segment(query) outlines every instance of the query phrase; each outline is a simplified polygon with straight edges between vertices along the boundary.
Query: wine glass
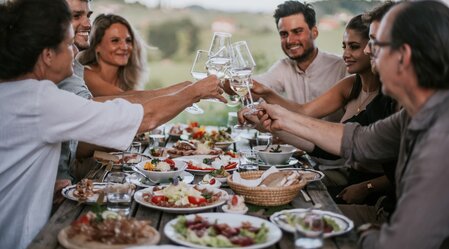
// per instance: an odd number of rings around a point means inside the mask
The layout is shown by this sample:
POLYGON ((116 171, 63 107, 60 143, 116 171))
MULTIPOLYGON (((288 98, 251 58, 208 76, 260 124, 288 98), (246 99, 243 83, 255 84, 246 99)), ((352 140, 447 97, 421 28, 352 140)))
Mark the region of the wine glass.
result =
POLYGON ((212 39, 211 45, 209 51, 209 59, 207 62, 207 69, 210 74, 216 75, 218 79, 223 80, 226 74, 226 72, 231 62, 231 34, 222 32, 215 32, 212 39))
MULTIPOLYGON (((197 50, 197 52, 191 68, 191 74, 194 80, 197 81, 201 80, 207 77, 208 76, 207 63, 209 59, 209 52, 205 50, 197 50)), ((220 102, 219 100, 214 98, 209 98, 211 99, 204 99, 205 101, 216 102, 220 102)))
POLYGON ((256 151, 252 150, 243 150, 239 152, 238 151, 239 157, 239 166, 238 171, 240 172, 251 171, 255 171, 259 170, 259 169, 256 151))
POLYGON ((149 132, 149 136, 151 140, 151 144, 153 149, 155 149, 159 148, 160 143, 164 143, 165 141, 165 126, 163 125, 154 129, 149 132))
MULTIPOLYGON (((208 51, 202 50, 197 50, 197 51, 191 70, 191 74, 194 80, 197 81, 201 80, 207 77, 208 71, 207 73, 206 63, 208 59, 208 51)), ((204 110, 197 105, 198 104, 193 103, 192 106, 187 107, 185 110, 190 113, 193 114, 203 114, 204 110)), ((219 100, 214 100, 217 101, 219 100)))
MULTIPOLYGON (((208 75, 216 75, 220 81, 223 86, 225 80, 229 78, 228 71, 231 61, 232 56, 231 39, 232 34, 221 32, 215 32, 212 39, 211 45, 209 51, 209 56, 206 65, 208 71, 208 75)), ((227 105, 231 107, 235 107, 239 104, 239 100, 238 96, 229 95, 227 98, 228 101, 227 105)))
POLYGON ((307 210, 305 213, 298 217, 295 223, 295 249, 309 249, 314 248, 312 249, 322 248, 323 244, 324 222, 323 215, 317 211, 311 210, 307 210))
MULTIPOLYGON (((251 92, 252 85, 251 75, 256 65, 246 42, 244 41, 239 41, 231 45, 232 51, 232 59, 229 71, 231 76, 230 81, 230 86, 233 91, 239 95, 242 102, 242 106, 246 106, 249 110, 243 115, 252 115, 257 113, 253 100, 251 92)), ((255 125, 248 123, 241 125, 236 125, 235 128, 251 128, 255 125)))

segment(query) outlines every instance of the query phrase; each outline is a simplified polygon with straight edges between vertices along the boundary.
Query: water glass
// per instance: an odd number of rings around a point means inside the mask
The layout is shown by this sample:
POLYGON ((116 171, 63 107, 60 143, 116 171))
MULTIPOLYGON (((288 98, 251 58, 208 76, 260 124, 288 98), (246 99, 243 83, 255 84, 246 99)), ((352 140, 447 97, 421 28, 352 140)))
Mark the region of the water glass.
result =
POLYGON ((295 249, 318 249, 323 247, 323 241, 324 221, 323 216, 319 213, 315 212, 312 210, 306 212, 297 219, 295 227, 295 249))
POLYGON ((232 127, 238 123, 238 116, 237 112, 229 112, 228 115, 227 123, 227 127, 234 128, 232 127))
POLYGON ((105 191, 107 199, 107 210, 115 212, 121 214, 119 215, 127 216, 130 211, 132 196, 135 190, 135 186, 126 180, 126 174, 123 172, 110 172, 106 178, 106 186, 105 191))
POLYGON ((239 155, 239 166, 238 171, 241 172, 251 171, 255 171, 259 170, 257 155, 255 151, 253 150, 243 150, 238 153, 239 155))
POLYGON ((160 147, 160 145, 164 146, 165 142, 165 127, 163 126, 161 126, 157 128, 150 131, 149 135, 152 147, 152 148, 156 148, 155 149, 160 147))
POLYGON ((132 142, 132 143, 128 148, 126 151, 128 152, 135 153, 140 153, 142 148, 141 142, 132 142))
POLYGON ((272 143, 272 134, 270 133, 266 133, 260 132, 257 134, 256 141, 257 145, 267 145, 272 143))

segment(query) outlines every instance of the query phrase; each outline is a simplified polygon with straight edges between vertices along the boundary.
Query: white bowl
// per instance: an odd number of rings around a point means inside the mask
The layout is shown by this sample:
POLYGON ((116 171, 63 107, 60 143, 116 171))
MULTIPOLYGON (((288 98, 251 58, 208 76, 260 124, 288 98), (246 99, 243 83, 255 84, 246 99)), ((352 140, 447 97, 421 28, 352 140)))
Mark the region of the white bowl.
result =
POLYGON ((229 146, 233 144, 233 141, 225 141, 223 142, 216 142, 214 145, 214 147, 219 148, 223 150, 225 150, 229 148, 229 146))
POLYGON ((279 145, 270 145, 268 149, 264 150, 266 147, 266 145, 256 146, 253 148, 256 152, 259 157, 268 165, 276 165, 285 164, 289 160, 292 155, 297 149, 290 145, 285 145, 280 145, 281 152, 270 152, 270 150, 275 148, 279 145))
POLYGON ((216 180, 214 184, 212 184, 202 181, 202 180, 197 183, 202 186, 207 186, 216 188, 220 188, 221 184, 222 184, 219 180, 215 178, 215 180, 216 180))
POLYGON ((185 170, 187 166, 186 162, 178 160, 172 160, 174 161, 177 168, 177 170, 175 171, 169 171, 165 172, 155 171, 146 170, 145 171, 144 166, 146 162, 151 162, 151 160, 146 160, 136 165, 137 168, 143 173, 152 181, 156 183, 163 181, 166 181, 171 178, 173 179, 181 175, 181 173, 185 170))
POLYGON ((234 210, 228 209, 228 205, 226 204, 222 206, 222 208, 223 212, 227 213, 240 214, 244 214, 248 211, 248 207, 246 205, 244 209, 240 210, 234 210))

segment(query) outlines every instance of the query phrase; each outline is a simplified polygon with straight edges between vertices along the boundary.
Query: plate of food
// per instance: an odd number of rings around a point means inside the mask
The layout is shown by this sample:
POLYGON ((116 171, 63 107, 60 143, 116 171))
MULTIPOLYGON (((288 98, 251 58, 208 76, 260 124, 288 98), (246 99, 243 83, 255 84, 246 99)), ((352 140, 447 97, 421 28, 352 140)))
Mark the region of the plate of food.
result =
POLYGON ((307 169, 289 168, 284 168, 279 170, 294 170, 301 174, 301 177, 305 178, 307 182, 311 182, 318 181, 322 180, 324 177, 324 173, 323 173, 320 171, 311 169, 307 169))
POLYGON ((238 159, 233 158, 227 155, 212 156, 202 155, 196 156, 188 156, 177 158, 177 160, 181 160, 187 163, 187 167, 186 170, 191 172, 195 174, 205 174, 210 173, 223 167, 225 171, 232 171, 238 169, 238 159))
POLYGON ((146 245, 153 245, 158 243, 160 239, 160 233, 151 227, 148 221, 122 217, 115 213, 110 211, 105 211, 97 214, 92 212, 86 213, 73 222, 70 226, 63 228, 58 235, 58 240, 60 244, 69 249, 118 249, 127 248, 131 246, 146 245))
POLYGON ((173 146, 173 147, 166 150, 167 154, 174 158, 175 157, 185 156, 198 155, 218 155, 223 154, 222 150, 218 148, 213 148, 208 144, 195 140, 183 140, 176 142, 173 146))
MULTIPOLYGON (((103 191, 106 186, 106 183, 95 183, 91 180, 87 179, 83 179, 75 185, 68 186, 62 189, 62 195, 66 198, 75 201, 83 202, 88 203, 94 203, 97 201, 99 194, 103 191)), ((104 204, 106 201, 106 195, 104 198, 104 204)))
MULTIPOLYGON (((151 182, 144 178, 144 177, 137 173, 132 173, 127 176, 127 180, 131 183, 136 185, 137 186, 146 188, 149 187, 157 185, 157 183, 151 182)), ((187 184, 191 184, 194 180, 194 176, 190 173, 185 171, 183 171, 178 177, 177 179, 187 184)), ((169 184, 170 182, 171 181, 167 181, 165 182, 163 181, 158 184, 169 184)))
POLYGON ((211 174, 206 174, 202 179, 202 180, 198 182, 198 185, 207 186, 218 188, 222 185, 221 181, 220 181, 216 178, 210 175, 211 174))
POLYGON ((275 166, 277 168, 281 168, 292 167, 298 163, 299 161, 296 159, 292 157, 284 164, 273 165, 269 165, 264 162, 265 161, 259 160, 258 162, 259 168, 262 169, 267 169, 271 167, 271 166, 275 166))
POLYGON ((190 247, 207 249, 210 248, 225 248, 234 247, 250 249, 266 248, 274 244, 280 240, 282 236, 282 232, 277 226, 266 220, 256 217, 239 214, 223 213, 202 213, 197 215, 191 215, 181 216, 172 220, 165 225, 164 230, 165 235, 171 240, 179 244, 190 247), (214 232, 208 233, 209 230, 214 232))
POLYGON ((95 151, 94 154, 93 158, 94 157, 98 163, 105 164, 111 162, 116 166, 124 164, 135 164, 140 162, 144 160, 149 160, 150 158, 151 157, 142 154, 132 153, 126 153, 125 157, 123 152, 107 152, 95 151))
MULTIPOLYGON (((354 225, 350 219, 343 215, 328 211, 318 210, 313 210, 310 212, 315 212, 321 214, 325 222, 324 227, 324 232, 323 236, 326 238, 341 235, 348 232, 353 229, 354 225)), ((270 216, 270 220, 284 230, 291 233, 295 233, 295 226, 297 222, 301 222, 301 220, 309 210, 305 209, 290 209, 277 212, 270 216)))
POLYGON ((163 186, 157 186, 151 187, 137 191, 134 195, 134 199, 139 203, 145 206, 171 213, 190 213, 197 212, 219 206, 225 203, 228 198, 228 194, 224 191, 220 189, 204 186, 184 184, 182 181, 177 184, 171 184, 163 186))

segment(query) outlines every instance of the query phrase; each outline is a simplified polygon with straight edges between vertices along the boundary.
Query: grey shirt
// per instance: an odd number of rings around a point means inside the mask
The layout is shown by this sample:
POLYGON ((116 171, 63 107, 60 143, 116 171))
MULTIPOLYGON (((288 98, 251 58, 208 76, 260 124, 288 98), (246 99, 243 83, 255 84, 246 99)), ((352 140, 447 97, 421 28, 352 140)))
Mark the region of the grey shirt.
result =
MULTIPOLYGON (((59 89, 71 92, 77 95, 87 99, 92 99, 93 97, 91 93, 85 83, 84 79, 84 67, 76 59, 74 62, 74 74, 67 78, 62 81, 57 85, 59 89)), ((58 166, 58 170, 57 179, 69 179, 73 181, 75 179, 71 176, 70 171, 71 167, 75 161, 76 151, 78 145, 78 141, 74 140, 62 142, 61 149, 61 153, 58 166)))
POLYGON ((449 165, 448 161, 449 143, 449 113, 446 109, 449 105, 449 90, 436 92, 425 104, 415 116, 411 117, 403 110, 386 119, 377 122, 365 128, 353 123, 345 126, 342 144, 342 155, 350 161, 375 161, 382 162, 398 157, 398 162, 396 168, 396 193, 398 198, 396 210, 393 214, 389 224, 384 224, 380 231, 370 232, 360 240, 363 248, 375 248, 390 249, 405 248, 410 249, 439 248, 445 239, 449 237, 449 196, 447 192, 449 185, 449 165))

